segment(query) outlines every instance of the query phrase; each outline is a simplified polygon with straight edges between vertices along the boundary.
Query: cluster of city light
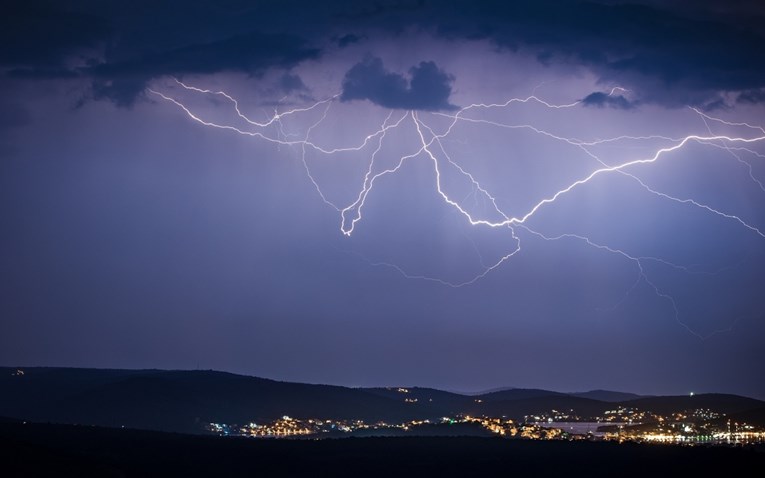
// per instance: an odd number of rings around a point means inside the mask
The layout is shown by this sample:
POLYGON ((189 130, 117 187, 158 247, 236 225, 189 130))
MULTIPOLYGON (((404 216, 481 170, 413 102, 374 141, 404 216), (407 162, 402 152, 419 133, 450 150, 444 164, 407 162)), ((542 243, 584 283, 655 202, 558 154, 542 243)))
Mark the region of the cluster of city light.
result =
POLYGON ((693 445, 734 445, 754 443, 765 443, 765 428, 723 419, 723 414, 707 409, 700 409, 680 411, 663 416, 650 411, 621 407, 606 412, 601 416, 590 417, 579 415, 573 410, 563 412, 555 410, 527 416, 520 422, 504 417, 459 414, 438 419, 415 419, 397 423, 378 422, 370 423, 357 419, 302 419, 285 416, 273 421, 241 425, 210 423, 204 428, 209 432, 223 436, 237 436, 257 438, 286 438, 295 437, 316 438, 353 435, 357 433, 386 435, 392 431, 415 434, 423 427, 431 427, 427 434, 432 434, 456 424, 471 424, 501 437, 537 440, 602 440, 623 442, 627 441, 693 445))
MULTIPOLYGON (((408 278, 432 281, 453 287, 462 287, 476 282, 509 260, 521 250, 521 238, 517 233, 522 231, 545 241, 573 240, 602 251, 622 257, 636 266, 637 276, 627 295, 642 282, 648 285, 658 297, 668 302, 673 311, 676 321, 694 335, 705 338, 680 319, 680 313, 674 298, 659 288, 648 276, 644 266, 649 260, 691 273, 689 268, 660 258, 636 255, 619 248, 600 243, 580 234, 544 234, 530 225, 530 220, 542 209, 550 207, 576 189, 584 187, 596 178, 614 175, 628 178, 647 193, 667 201, 693 207, 731 222, 765 239, 765 232, 742 216, 720 209, 696 199, 675 196, 652 187, 633 173, 639 168, 670 159, 673 153, 693 143, 719 149, 747 167, 750 179, 765 193, 763 183, 755 177, 750 163, 742 159, 742 153, 765 159, 755 148, 765 143, 765 128, 747 123, 730 122, 693 108, 692 112, 702 120, 706 128, 706 133, 672 137, 660 135, 638 136, 623 135, 604 139, 582 139, 563 136, 531 124, 499 122, 482 117, 481 113, 509 108, 522 104, 531 104, 551 110, 569 109, 579 105, 579 101, 562 104, 553 104, 534 95, 492 104, 477 103, 466 106, 453 113, 430 112, 431 118, 445 120, 447 126, 438 131, 427 121, 423 113, 416 111, 391 111, 380 125, 351 145, 331 146, 313 138, 314 131, 326 120, 339 96, 335 95, 307 106, 281 112, 275 111, 265 121, 256 121, 242 112, 239 101, 226 92, 197 88, 175 79, 182 92, 222 98, 232 108, 236 122, 220 122, 207 119, 180 100, 178 96, 152 89, 147 90, 153 95, 177 106, 191 119, 204 126, 228 131, 296 149, 300 154, 303 168, 322 201, 339 213, 340 231, 347 236, 351 236, 362 219, 367 199, 381 179, 400 172, 405 163, 421 158, 431 163, 434 177, 434 192, 471 226, 508 230, 511 247, 492 262, 483 265, 477 274, 462 281, 409 273, 401 266, 386 262, 370 262, 374 265, 390 266, 408 278), (462 123, 481 125, 501 131, 519 129, 530 131, 548 140, 563 143, 579 150, 596 163, 597 167, 561 188, 547 193, 523 213, 512 216, 501 209, 495 196, 470 172, 449 155, 444 140, 456 134, 456 126, 462 123), (315 175, 306 155, 308 151, 318 154, 359 153, 359 161, 366 161, 366 173, 357 188, 358 194, 347 204, 338 204, 329 198, 315 175), (379 166, 378 156, 389 133, 400 128, 411 128, 419 141, 410 153, 402 155, 389 166, 379 166), (447 192, 442 177, 446 168, 471 185, 474 197, 480 197, 490 206, 488 215, 479 215, 447 192), (650 154, 617 161, 610 159, 606 161, 593 151, 596 146, 617 144, 625 141, 647 143, 652 150, 650 154), (319 120, 305 120, 308 124, 302 135, 286 130, 283 121, 288 118, 297 118, 310 113, 319 114, 319 120), (745 130, 748 135, 715 134, 713 124, 745 130)), ((616 86, 609 94, 625 90, 616 86)))
POLYGON ((284 438, 306 436, 314 437, 334 433, 347 434, 365 430, 402 430, 407 431, 414 427, 426 425, 431 423, 428 419, 412 420, 400 423, 387 423, 383 421, 368 423, 359 419, 354 420, 336 419, 317 419, 313 418, 305 419, 284 416, 279 419, 260 423, 251 422, 243 425, 216 423, 212 422, 207 424, 205 428, 208 432, 223 436, 240 436, 258 438, 284 438))
POLYGON ((744 432, 729 433, 721 432, 710 434, 692 435, 677 433, 647 433, 640 435, 640 441, 673 444, 724 444, 729 445, 742 444, 761 443, 765 442, 765 432, 748 431, 744 432))

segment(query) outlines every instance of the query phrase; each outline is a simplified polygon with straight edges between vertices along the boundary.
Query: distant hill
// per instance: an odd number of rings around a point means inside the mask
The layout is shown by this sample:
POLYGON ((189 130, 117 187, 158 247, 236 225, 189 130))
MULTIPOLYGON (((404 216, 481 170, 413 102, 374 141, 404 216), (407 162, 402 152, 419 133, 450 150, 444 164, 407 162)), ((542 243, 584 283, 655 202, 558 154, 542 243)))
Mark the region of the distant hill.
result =
POLYGON ((493 401, 518 400, 525 399, 532 399, 544 397, 559 396, 565 396, 566 394, 546 390, 536 389, 511 388, 493 392, 486 393, 473 397, 486 402, 493 401))
POLYGON ((444 414, 453 414, 458 413, 463 410, 478 398, 430 388, 414 387, 388 387, 384 388, 365 388, 364 391, 390 399, 407 403, 417 403, 426 406, 435 412, 440 411, 444 414))
POLYGON ((339 386, 293 383, 213 371, 120 370, 55 368, 23 368, 23 374, 17 373, 17 369, 0 368, 0 416, 34 422, 62 423, 200 433, 209 422, 236 424, 269 422, 285 415, 301 418, 364 420, 369 423, 379 422, 400 423, 414 419, 438 419, 459 414, 502 416, 518 419, 555 410, 575 413, 583 417, 599 415, 616 404, 664 413, 688 409, 707 408, 726 414, 738 413, 765 408, 765 402, 735 395, 711 394, 693 396, 632 398, 615 402, 618 392, 595 391, 577 395, 536 389, 507 389, 479 395, 467 395, 420 387, 398 388, 351 388, 339 386))
POLYGON ((733 422, 738 423, 745 423, 762 427, 765 426, 765 407, 730 414, 725 420, 729 419, 733 422))
POLYGON ((676 411, 703 409, 710 409, 720 413, 731 414, 763 407, 765 402, 751 398, 728 394, 698 394, 694 395, 645 397, 637 399, 619 402, 624 406, 648 410, 661 414, 667 414, 676 411))
POLYGON ((643 398, 643 396, 631 393, 620 392, 604 390, 592 390, 592 391, 573 393, 568 395, 585 398, 607 402, 621 402, 643 398))
POLYGON ((70 423, 173 431, 200 432, 202 424, 210 422, 239 423, 270 421, 285 415, 308 418, 380 420, 400 422, 416 418, 438 417, 444 414, 435 407, 390 399, 363 390, 337 386, 291 383, 211 371, 113 371, 59 368, 25 369, 25 376, 14 376, 0 369, 0 414, 41 422, 70 423))
POLYGON ((564 394, 551 394, 549 395, 525 398, 498 400, 487 400, 480 403, 473 403, 465 411, 475 416, 485 415, 490 416, 504 416, 521 421, 526 415, 536 415, 555 410, 563 412, 568 412, 572 410, 576 413, 583 416, 600 415, 606 410, 613 408, 613 404, 564 394))

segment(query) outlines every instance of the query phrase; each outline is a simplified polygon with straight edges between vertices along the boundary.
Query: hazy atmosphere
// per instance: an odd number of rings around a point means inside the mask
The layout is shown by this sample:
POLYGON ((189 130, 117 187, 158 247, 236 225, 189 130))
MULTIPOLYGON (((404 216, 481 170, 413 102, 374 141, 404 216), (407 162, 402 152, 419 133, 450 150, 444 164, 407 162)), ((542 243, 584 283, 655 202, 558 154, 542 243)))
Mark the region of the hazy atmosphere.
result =
POLYGON ((765 399, 765 48, 765 12, 759 2, 622 1, 343 1, 321 2, 167 1, 19 1, 0 22, 0 365, 222 370, 280 380, 358 386, 426 386, 471 393, 501 387, 535 387, 570 392, 605 389, 645 394, 732 393, 765 399))

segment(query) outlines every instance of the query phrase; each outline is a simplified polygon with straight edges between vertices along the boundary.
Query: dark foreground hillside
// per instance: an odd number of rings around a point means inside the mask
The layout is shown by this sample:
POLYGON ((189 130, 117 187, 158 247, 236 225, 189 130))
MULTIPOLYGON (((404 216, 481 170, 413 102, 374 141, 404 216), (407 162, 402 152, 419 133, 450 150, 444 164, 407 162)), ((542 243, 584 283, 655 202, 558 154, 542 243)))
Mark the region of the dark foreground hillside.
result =
POLYGON ((619 392, 599 391, 575 394, 533 389, 508 389, 476 395, 464 395, 427 388, 352 388, 339 386, 283 382, 216 371, 120 370, 34 367, 0 368, 0 416, 42 423, 79 424, 201 434, 208 423, 242 424, 270 422, 285 415, 305 419, 362 420, 368 423, 401 423, 411 420, 437 420, 462 414, 475 416, 506 417, 521 421, 526 415, 548 414, 552 410, 571 410, 583 417, 601 416, 607 411, 620 406, 664 414, 704 408, 726 415, 744 413, 748 423, 761 425, 764 402, 750 398, 725 394, 698 394, 694 396, 643 397, 635 399, 633 395, 619 392), (603 401, 593 397, 615 400, 630 399, 622 402, 603 401))
POLYGON ((291 440, 260 440, 186 435, 157 432, 58 425, 0 423, 0 477, 51 476, 89 476, 112 477, 153 476, 442 476, 558 476, 620 477, 667 476, 711 476, 723 470, 728 477, 765 466, 765 452, 761 449, 680 447, 670 446, 580 442, 557 442, 506 440, 494 438, 447 437, 357 438, 313 441, 291 440))

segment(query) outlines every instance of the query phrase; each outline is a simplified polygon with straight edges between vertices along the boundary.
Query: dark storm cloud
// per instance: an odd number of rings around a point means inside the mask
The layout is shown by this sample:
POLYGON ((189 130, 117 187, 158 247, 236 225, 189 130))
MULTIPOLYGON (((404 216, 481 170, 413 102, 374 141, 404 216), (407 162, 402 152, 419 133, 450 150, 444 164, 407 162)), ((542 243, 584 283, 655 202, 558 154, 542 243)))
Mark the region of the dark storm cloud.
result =
POLYGON ((747 103, 754 104, 761 103, 765 102, 765 90, 749 90, 739 94, 736 101, 740 103, 747 103))
MULTIPOLYGON (((764 9, 759 2, 703 2, 641 0, 634 4, 612 0, 589 1, 573 0, 497 0, 473 1, 379 0, 371 4, 342 0, 319 4, 302 0, 258 3, 233 0, 225 3, 203 0, 178 3, 165 0, 131 2, 130 6, 84 0, 68 2, 65 10, 58 1, 30 0, 33 6, 8 10, 0 19, 0 67, 8 74, 30 78, 61 78, 78 75, 95 78, 95 96, 110 99, 120 104, 131 104, 148 79, 168 74, 240 71, 256 74, 266 69, 286 67, 317 56, 326 46, 345 47, 368 37, 386 35, 393 44, 401 31, 427 31, 453 41, 488 40, 500 48, 534 55, 545 65, 565 64, 582 65, 594 72, 600 80, 631 87, 637 100, 671 106, 712 104, 721 98, 720 91, 746 92, 765 88, 765 28, 762 21, 764 9), (66 65, 73 58, 78 58, 78 70, 66 65), (89 62, 98 61, 98 67, 82 67, 89 62)), ((744 93, 743 102, 758 96, 744 93)))
POLYGON ((78 71, 64 67, 50 66, 34 67, 30 67, 26 67, 16 68, 12 68, 7 71, 7 75, 12 78, 23 79, 68 79, 80 77, 82 75, 78 71))
POLYGON ((719 98, 714 98, 706 103, 698 105, 704 111, 711 112, 717 110, 725 110, 731 108, 724 98, 718 97, 719 98))
POLYGON ((411 109, 432 111, 456 109, 450 102, 452 76, 439 69, 433 61, 424 61, 409 70, 410 80, 406 79, 403 75, 386 70, 380 58, 368 57, 351 68, 345 75, 341 100, 345 101, 358 100, 367 100, 383 107, 395 109, 411 109))
POLYGON ((631 109, 635 107, 635 104, 626 99, 623 95, 612 95, 602 92, 594 92, 580 100, 584 106, 607 107, 622 109, 631 109))
MULTIPOLYGON (((242 29, 242 25, 232 26, 239 16, 236 9, 220 13, 221 18, 230 20, 216 27, 196 28, 191 14, 205 8, 215 11, 209 2, 198 2, 183 9, 174 8, 172 18, 162 14, 172 7, 172 2, 160 2, 151 5, 138 2, 135 13, 120 11, 118 7, 89 6, 105 16, 59 10, 55 2, 32 1, 31 6, 6 12, 0 19, 0 67, 8 77, 31 79, 64 79, 80 77, 92 79, 92 96, 96 99, 107 99, 121 106, 130 106, 144 90, 149 80, 166 75, 203 74, 232 71, 258 75, 270 68, 289 68, 304 60, 318 57, 320 50, 298 35, 289 33, 253 31, 251 23, 245 32, 231 34, 242 29), (154 15, 150 18, 142 17, 140 12, 148 6, 154 15), (183 28, 169 28, 167 22, 184 25, 183 28), (129 23, 130 15, 136 16, 136 24, 129 23)), ((274 22, 260 21, 257 26, 267 28, 274 22)), ((87 8, 88 2, 75 2, 72 6, 87 8)))
POLYGON ((104 63, 91 68, 89 72, 95 77, 94 92, 97 98, 106 97, 121 105, 129 105, 145 88, 147 82, 153 78, 169 75, 181 76, 185 74, 209 74, 225 71, 243 72, 257 75, 269 68, 277 67, 288 68, 306 59, 315 58, 319 55, 319 50, 307 46, 305 40, 291 35, 265 34, 255 32, 245 35, 240 35, 215 42, 203 44, 197 44, 121 63, 104 63))
POLYGON ((747 29, 727 16, 726 21, 683 16, 683 9, 676 12, 644 5, 545 0, 512 2, 492 1, 467 3, 443 17, 438 26, 440 33, 446 37, 485 38, 504 48, 538 50, 539 59, 545 63, 559 61, 588 65, 605 80, 621 81, 633 87, 642 99, 675 106, 687 103, 699 104, 712 101, 720 90, 737 91, 765 86, 765 39, 754 29, 747 29))
POLYGON ((298 74, 285 73, 280 77, 278 81, 278 85, 284 92, 288 94, 297 91, 307 91, 307 88, 298 74))
POLYGON ((741 91, 765 87, 765 50, 759 46, 765 43, 765 8, 761 2, 731 2, 649 1, 623 2, 615 0, 586 1, 568 0, 487 0, 480 2, 459 0, 450 2, 391 2, 390 8, 363 8, 352 18, 363 25, 363 20, 396 33, 411 27, 429 29, 449 40, 488 40, 503 49, 532 54, 544 65, 561 64, 584 65, 596 73, 601 80, 630 86, 641 101, 660 103, 668 106, 703 105, 718 101, 720 91, 741 91))
POLYGON ((336 39, 337 43, 340 48, 344 48, 352 44, 360 42, 364 38, 356 34, 348 33, 336 39))
POLYGON ((0 65, 7 67, 20 67, 32 70, 53 70, 62 66, 67 57, 76 55, 81 49, 98 47, 112 32, 108 20, 94 15, 64 11, 56 7, 46 8, 16 2, 17 5, 3 7, 0 17, 0 65))
MULTIPOLYGON (((374 19, 377 21, 385 21, 391 18, 400 21, 399 15, 410 15, 427 11, 425 0, 389 0, 385 1, 376 1, 372 3, 356 2, 345 2, 347 9, 343 10, 340 16, 356 20, 374 19)), ((339 5, 344 2, 338 2, 339 5)))

